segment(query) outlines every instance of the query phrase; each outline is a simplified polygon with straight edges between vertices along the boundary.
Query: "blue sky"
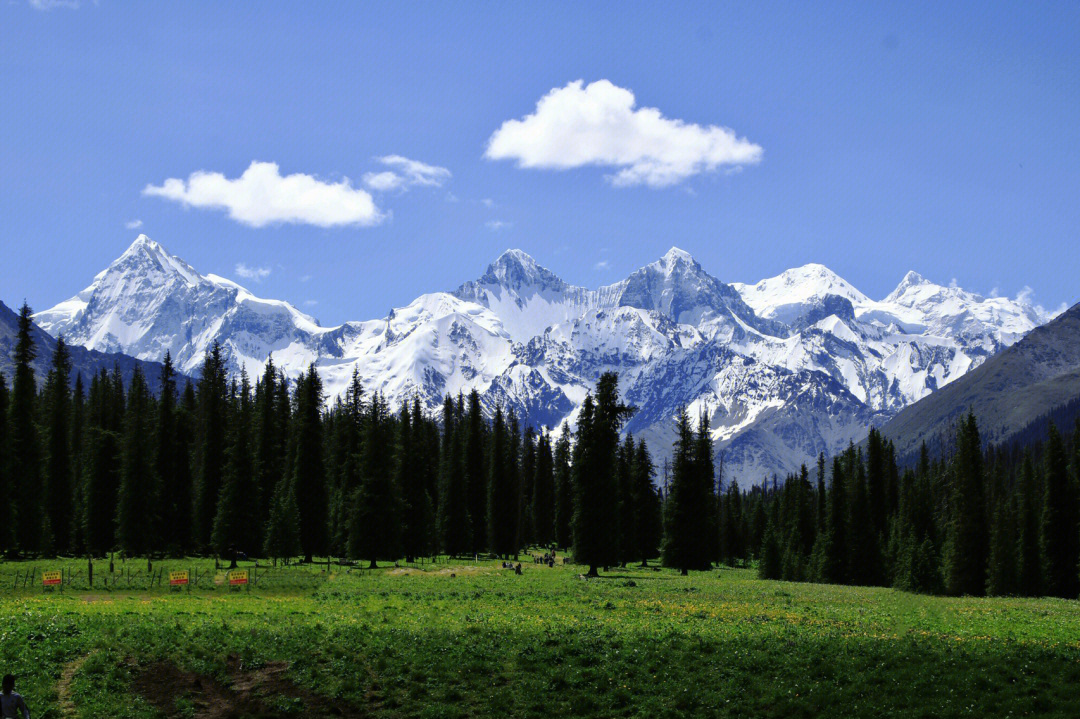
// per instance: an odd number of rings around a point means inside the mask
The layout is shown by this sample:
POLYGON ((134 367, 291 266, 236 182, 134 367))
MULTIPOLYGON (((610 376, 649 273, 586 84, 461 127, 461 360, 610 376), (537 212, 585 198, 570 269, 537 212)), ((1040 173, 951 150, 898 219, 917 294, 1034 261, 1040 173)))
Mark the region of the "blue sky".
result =
POLYGON ((455 288, 510 246, 524 249, 568 281, 593 287, 613 282, 677 244, 723 281, 753 281, 810 261, 823 262, 874 298, 886 295, 909 269, 977 291, 1014 295, 1027 285, 1047 308, 1080 300, 1080 4, 1074 3, 701 3, 528 4, 524 3, 217 3, 11 2, 0 7, 0 300, 44 309, 80 290, 142 231, 201 270, 237 279, 260 295, 293 301, 328 324, 380 316, 424 292, 455 288), (536 104, 557 90, 542 112, 536 104))

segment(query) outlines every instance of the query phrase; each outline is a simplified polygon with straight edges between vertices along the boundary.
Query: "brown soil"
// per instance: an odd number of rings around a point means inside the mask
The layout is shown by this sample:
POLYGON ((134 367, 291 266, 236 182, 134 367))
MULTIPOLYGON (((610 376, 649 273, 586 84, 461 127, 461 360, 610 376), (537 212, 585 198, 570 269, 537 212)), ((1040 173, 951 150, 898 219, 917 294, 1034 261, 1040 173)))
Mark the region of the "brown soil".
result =
POLYGON ((359 718, 367 715, 354 706, 325 698, 297 685, 287 677, 288 665, 283 662, 274 662, 252 670, 246 669, 236 656, 230 656, 226 662, 231 683, 227 686, 210 676, 184 671, 172 662, 162 661, 138 668, 131 688, 167 717, 193 716, 197 719, 222 719, 271 718, 297 716, 359 718), (285 696, 297 702, 297 713, 287 713, 273 708, 272 697, 285 696), (185 714, 177 708, 177 699, 186 698, 194 708, 194 714, 185 714))

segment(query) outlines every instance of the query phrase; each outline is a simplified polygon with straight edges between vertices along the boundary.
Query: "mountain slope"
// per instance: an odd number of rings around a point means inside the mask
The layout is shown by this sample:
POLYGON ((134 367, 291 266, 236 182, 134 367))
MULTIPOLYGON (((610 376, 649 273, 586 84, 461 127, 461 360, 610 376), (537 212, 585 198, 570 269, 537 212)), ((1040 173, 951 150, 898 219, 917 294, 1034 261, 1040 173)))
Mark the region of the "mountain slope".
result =
POLYGON ((716 451, 724 453, 725 474, 753 480, 794 470, 864 434, 868 423, 882 423, 906 406, 947 385, 1046 319, 1020 300, 984 299, 956 288, 933 285, 911 273, 887 299, 874 302, 822 265, 807 265, 753 285, 730 285, 709 274, 687 252, 674 248, 617 283, 594 290, 568 284, 520 250, 506 250, 480 276, 451 292, 428 293, 382 318, 326 327, 286 302, 259 298, 232 281, 198 272, 145 236, 141 236, 81 293, 36 316, 46 330, 82 346, 158 360, 168 348, 182 370, 196 374, 207 349, 220 342, 230 371, 258 374, 269 355, 292 378, 314 362, 332 402, 356 371, 369 391, 380 391, 394 404, 418 396, 429 411, 437 412, 445 395, 477 390, 489 411, 501 403, 532 424, 573 427, 580 405, 603 371, 618 371, 623 393, 639 408, 628 429, 649 439, 660 459, 670 451, 673 420, 682 405, 709 418, 716 451))
MULTIPOLYGON (((73 344, 69 349, 72 367, 71 382, 81 375, 87 388, 92 377, 104 369, 111 372, 118 367, 126 386, 137 366, 141 370, 149 386, 155 393, 159 391, 161 363, 139 360, 123 354, 98 352, 73 344)), ((0 301, 0 371, 10 384, 14 369, 12 358, 18 330, 18 314, 0 301)), ((40 388, 48 374, 57 343, 56 339, 35 325, 32 334, 36 351, 36 356, 33 365, 40 388)), ((178 386, 182 387, 188 377, 177 375, 178 386)))
POLYGON ((1080 303, 1043 326, 1033 330, 1023 338, 962 377, 902 411, 882 428, 883 433, 895 442, 899 458, 911 458, 925 440, 932 450, 950 430, 956 420, 971 410, 978 418, 984 442, 999 442, 1004 440, 1053 408, 1080 396, 1080 303))

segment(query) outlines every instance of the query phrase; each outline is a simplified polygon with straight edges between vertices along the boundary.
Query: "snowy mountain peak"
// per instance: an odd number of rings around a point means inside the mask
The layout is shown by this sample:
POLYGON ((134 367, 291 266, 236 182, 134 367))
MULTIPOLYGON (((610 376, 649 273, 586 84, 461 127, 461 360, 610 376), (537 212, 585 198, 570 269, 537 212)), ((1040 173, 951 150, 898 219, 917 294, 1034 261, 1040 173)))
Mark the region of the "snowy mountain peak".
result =
POLYGON ((258 375, 271 352, 276 365, 293 377, 315 362, 331 400, 347 386, 355 368, 368 388, 383 392, 393 404, 417 395, 434 412, 445 394, 477 389, 485 407, 512 406, 525 421, 555 426, 574 421, 582 400, 603 371, 617 370, 627 401, 638 407, 631 430, 663 453, 671 449, 674 416, 681 405, 710 415, 715 449, 725 451, 725 471, 752 482, 774 472, 783 473, 840 448, 898 410, 957 378, 1046 319, 1024 298, 981 297, 954 286, 938 286, 911 272, 889 300, 875 303, 822 264, 806 264, 752 285, 729 285, 712 276, 689 254, 675 247, 616 284, 594 290, 568 285, 521 250, 507 250, 488 266, 483 276, 449 293, 430 293, 377 319, 325 328, 284 301, 258 298, 232 280, 200 273, 142 234, 82 292, 35 317, 44 330, 73 344, 158 361, 168 350, 181 371, 196 377, 208 349, 219 342, 230 372, 258 375))
POLYGON ((508 249, 489 265, 484 276, 479 279, 477 284, 497 285, 514 290, 530 286, 538 286, 548 288, 558 288, 564 285, 563 281, 551 272, 537 263, 530 255, 519 249, 508 249))
POLYGON ((886 297, 885 302, 895 302, 907 292, 910 288, 925 285, 932 285, 934 284, 918 273, 912 270, 907 273, 897 287, 886 297))
POLYGON ((691 254, 673 245, 663 256, 660 261, 665 267, 674 267, 679 261, 696 265, 697 263, 694 259, 691 254))
POLYGON ((869 301, 865 295, 826 266, 816 263, 810 263, 799 267, 787 270, 779 275, 762 280, 752 285, 737 283, 733 285, 743 298, 760 316, 788 323, 795 322, 806 313, 809 308, 819 306, 829 295, 842 297, 855 306, 869 301))

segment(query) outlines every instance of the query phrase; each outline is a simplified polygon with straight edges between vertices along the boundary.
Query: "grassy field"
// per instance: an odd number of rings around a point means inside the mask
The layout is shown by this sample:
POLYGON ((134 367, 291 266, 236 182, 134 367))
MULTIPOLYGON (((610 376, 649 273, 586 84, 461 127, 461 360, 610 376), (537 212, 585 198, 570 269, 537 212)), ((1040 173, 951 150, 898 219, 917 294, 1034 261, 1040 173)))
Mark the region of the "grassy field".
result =
MULTIPOLYGON (((13 576, 30 564, 0 564, 0 666, 15 673, 36 717, 275 716, 467 717, 638 716, 926 716, 1080 716, 1080 601, 929 598, 887 590, 759 581, 749 570, 719 570, 683 578, 668 570, 625 569, 591 581, 579 578, 580 568, 524 565, 522 577, 492 564, 449 563, 362 572, 335 567, 295 567, 267 575, 250 591, 230 592, 205 560, 161 563, 164 568, 200 568, 213 578, 190 592, 174 593, 129 578, 139 563, 127 563, 128 582, 42 594, 39 574, 31 588, 13 590, 13 576)), ((85 572, 85 561, 67 568, 85 572)), ((101 583, 105 565, 94 572, 101 583)))

